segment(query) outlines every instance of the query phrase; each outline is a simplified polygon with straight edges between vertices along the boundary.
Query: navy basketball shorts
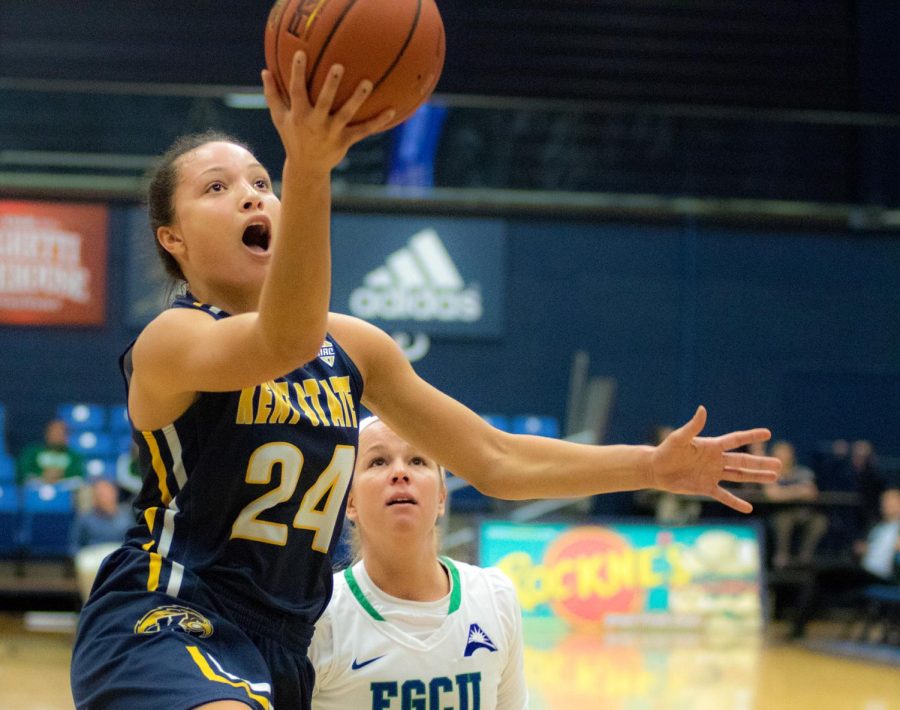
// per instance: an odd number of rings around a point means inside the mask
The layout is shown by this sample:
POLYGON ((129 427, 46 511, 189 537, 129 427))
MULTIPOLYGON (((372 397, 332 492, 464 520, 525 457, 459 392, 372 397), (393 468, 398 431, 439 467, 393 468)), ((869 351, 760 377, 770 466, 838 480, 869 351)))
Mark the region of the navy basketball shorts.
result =
POLYGON ((309 639, 305 632, 294 638, 277 637, 266 630, 279 627, 277 623, 268 624, 257 612, 231 606, 225 608, 211 599, 204 605, 195 593, 189 602, 160 592, 114 590, 107 585, 94 594, 82 612, 71 665, 71 685, 77 710, 185 710, 213 701, 236 700, 255 710, 309 710, 315 672, 305 654, 309 639))

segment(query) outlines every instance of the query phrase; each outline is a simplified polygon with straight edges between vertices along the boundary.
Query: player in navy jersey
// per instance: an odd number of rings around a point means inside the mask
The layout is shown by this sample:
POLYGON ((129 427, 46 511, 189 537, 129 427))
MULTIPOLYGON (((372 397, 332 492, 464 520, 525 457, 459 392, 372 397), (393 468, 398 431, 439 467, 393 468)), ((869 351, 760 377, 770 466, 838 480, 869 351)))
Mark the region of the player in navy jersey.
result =
MULTIPOLYGON (((245 147, 220 134, 189 136, 178 141, 161 160, 149 187, 150 220, 166 270, 190 289, 143 331, 121 360, 128 387, 128 405, 144 481, 135 503, 137 522, 124 545, 104 562, 82 615, 71 670, 73 693, 78 708, 306 707, 313 676, 305 656, 313 623, 330 597, 332 577, 327 555, 341 516, 355 456, 357 413, 363 385, 360 373, 338 343, 325 334, 330 284, 330 173, 352 144, 380 129, 392 118, 389 112, 362 125, 348 125, 373 87, 365 81, 333 116, 330 111, 343 69, 334 66, 315 105, 310 104, 302 80, 292 82, 290 106, 281 99, 268 72, 263 78, 272 118, 284 145, 283 203, 274 195, 268 173, 245 147)), ((303 78, 305 57, 298 55, 295 75, 303 78)))
MULTIPOLYGON (((776 478, 777 460, 728 451, 770 437, 765 428, 708 438, 698 437, 707 417, 703 408, 658 446, 584 446, 550 439, 504 434, 419 378, 389 335, 357 319, 330 313, 330 173, 352 144, 389 123, 390 112, 357 127, 350 122, 373 86, 364 81, 345 105, 330 113, 342 70, 333 68, 315 105, 310 104, 302 79, 292 79, 289 105, 282 100, 269 72, 263 72, 264 92, 286 153, 281 201, 272 193, 270 176, 246 148, 225 136, 191 136, 177 142, 161 161, 149 188, 150 219, 160 254, 171 274, 186 281, 188 292, 147 326, 121 359, 128 386, 128 409, 139 451, 144 485, 135 503, 137 522, 124 546, 105 560, 82 614, 72 660, 72 690, 78 708, 173 709, 308 708, 314 673, 306 655, 312 627, 331 595, 329 555, 343 511, 355 457, 359 404, 364 404, 402 437, 490 495, 515 499, 575 496, 652 487, 672 492, 707 495, 746 513, 751 507, 719 486, 721 481, 768 483, 776 478)), ((294 77, 303 77, 305 57, 297 55, 294 77)))

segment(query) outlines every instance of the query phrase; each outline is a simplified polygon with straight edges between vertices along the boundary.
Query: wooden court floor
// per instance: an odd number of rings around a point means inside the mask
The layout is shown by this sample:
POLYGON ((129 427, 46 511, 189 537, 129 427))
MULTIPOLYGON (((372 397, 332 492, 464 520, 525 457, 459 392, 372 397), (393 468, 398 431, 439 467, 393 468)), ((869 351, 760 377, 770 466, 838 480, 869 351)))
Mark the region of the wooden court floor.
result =
MULTIPOLYGON (((769 639, 724 637, 700 638, 660 634, 644 635, 571 636, 548 644, 540 639, 527 639, 526 672, 531 688, 531 710, 888 710, 900 710, 900 668, 821 655, 780 641, 777 629, 768 633, 769 639)), ((27 631, 21 614, 0 613, 0 710, 57 710, 73 708, 69 692, 69 665, 72 633, 27 631)))

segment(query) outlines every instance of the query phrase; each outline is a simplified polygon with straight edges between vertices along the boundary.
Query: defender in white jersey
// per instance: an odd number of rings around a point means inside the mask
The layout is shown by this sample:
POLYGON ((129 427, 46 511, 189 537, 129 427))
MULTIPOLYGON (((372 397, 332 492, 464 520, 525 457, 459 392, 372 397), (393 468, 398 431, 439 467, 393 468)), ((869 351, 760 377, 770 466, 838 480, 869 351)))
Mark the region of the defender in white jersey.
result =
POLYGON ((446 495, 442 468, 374 417, 361 423, 359 450, 353 484, 347 503, 347 517, 354 523, 359 561, 335 576, 333 598, 317 624, 309 654, 316 672, 312 710, 408 710, 520 710, 527 707, 527 691, 524 677, 521 614, 512 584, 497 568, 483 569, 437 555, 436 521, 444 511, 446 495))

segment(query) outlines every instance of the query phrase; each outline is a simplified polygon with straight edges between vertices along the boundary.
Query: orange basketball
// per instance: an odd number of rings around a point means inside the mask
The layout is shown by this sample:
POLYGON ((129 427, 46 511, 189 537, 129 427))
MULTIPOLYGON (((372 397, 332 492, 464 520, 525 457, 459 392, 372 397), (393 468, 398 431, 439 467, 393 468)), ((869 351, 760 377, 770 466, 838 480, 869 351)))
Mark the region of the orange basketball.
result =
POLYGON ((290 79, 293 56, 299 49, 307 53, 306 83, 311 99, 315 101, 331 66, 338 63, 346 67, 334 104, 335 110, 351 95, 361 80, 368 79, 374 83, 373 92, 354 118, 354 122, 362 122, 392 107, 397 113, 390 126, 395 126, 411 116, 431 94, 440 76, 444 61, 445 41, 443 22, 434 0, 278 0, 270 12, 265 33, 266 62, 284 96, 290 79))

